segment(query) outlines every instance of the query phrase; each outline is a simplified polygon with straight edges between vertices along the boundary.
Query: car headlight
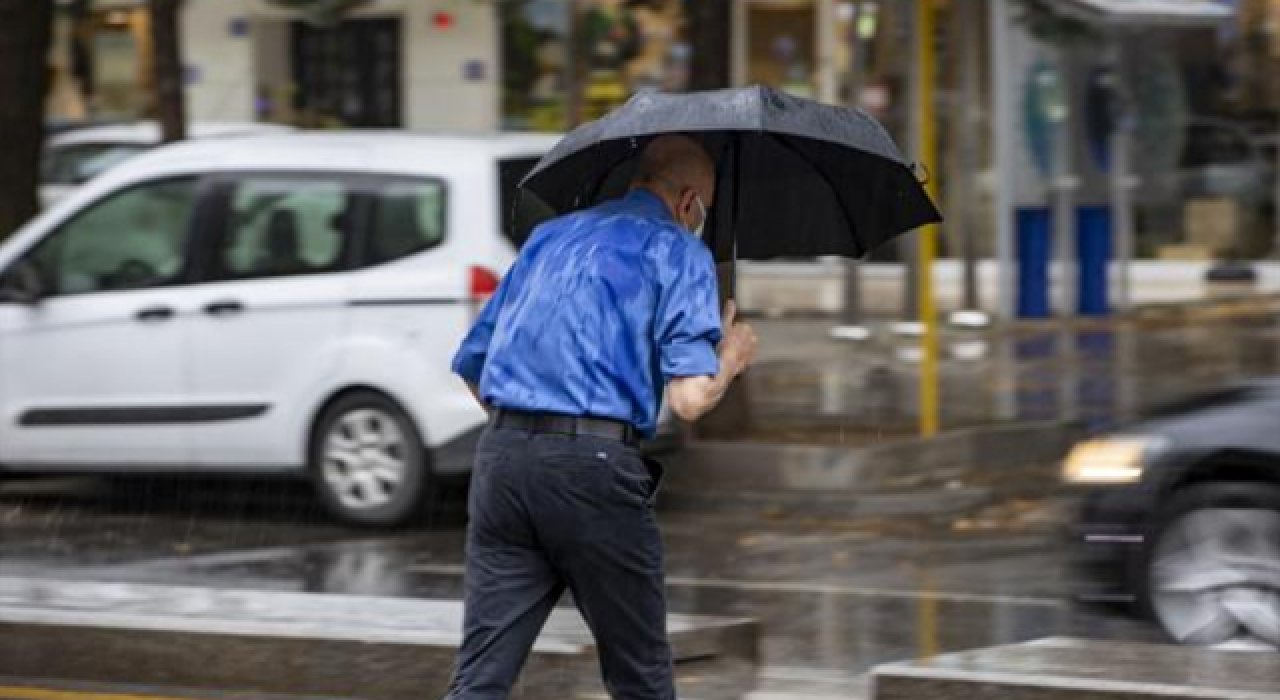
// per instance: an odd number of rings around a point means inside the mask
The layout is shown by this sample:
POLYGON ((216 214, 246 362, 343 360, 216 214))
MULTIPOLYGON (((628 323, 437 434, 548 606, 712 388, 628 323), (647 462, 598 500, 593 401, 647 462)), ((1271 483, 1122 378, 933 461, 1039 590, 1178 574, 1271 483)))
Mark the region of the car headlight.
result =
POLYGON ((1155 453, 1165 448, 1166 442, 1163 438, 1137 436, 1133 437, 1119 437, 1082 443, 1073 449, 1064 463, 1062 475, 1065 482, 1076 484, 1125 484, 1139 481, 1145 468, 1155 453))

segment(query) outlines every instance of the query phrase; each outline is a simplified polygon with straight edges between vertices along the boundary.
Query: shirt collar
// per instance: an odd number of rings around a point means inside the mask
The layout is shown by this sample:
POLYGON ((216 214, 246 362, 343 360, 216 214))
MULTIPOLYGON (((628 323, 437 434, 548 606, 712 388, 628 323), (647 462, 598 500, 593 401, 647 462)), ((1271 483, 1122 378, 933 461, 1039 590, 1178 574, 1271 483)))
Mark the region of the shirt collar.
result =
POLYGON ((664 220, 674 221, 674 217, 668 208, 665 202, 652 192, 643 188, 636 188, 629 191, 622 200, 628 207, 646 215, 658 217, 664 220))

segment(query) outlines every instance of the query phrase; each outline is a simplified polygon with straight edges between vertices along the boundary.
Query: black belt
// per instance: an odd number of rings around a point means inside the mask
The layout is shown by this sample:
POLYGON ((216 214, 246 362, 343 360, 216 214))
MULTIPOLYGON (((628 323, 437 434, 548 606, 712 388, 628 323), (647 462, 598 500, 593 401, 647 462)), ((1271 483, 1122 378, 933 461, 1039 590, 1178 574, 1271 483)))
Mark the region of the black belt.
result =
POLYGON ((519 430, 538 434, 583 435, 616 440, 632 446, 638 442, 638 433, 632 424, 611 419, 588 417, 580 417, 549 413, 516 411, 503 409, 495 412, 491 423, 495 428, 519 430))

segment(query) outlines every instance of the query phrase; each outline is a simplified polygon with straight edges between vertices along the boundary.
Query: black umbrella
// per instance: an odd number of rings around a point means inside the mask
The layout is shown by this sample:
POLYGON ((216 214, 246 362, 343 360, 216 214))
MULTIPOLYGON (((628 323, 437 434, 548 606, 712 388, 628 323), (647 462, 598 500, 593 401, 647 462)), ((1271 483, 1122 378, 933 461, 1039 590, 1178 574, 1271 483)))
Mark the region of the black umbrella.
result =
POLYGON ((621 194, 629 182, 639 153, 653 136, 682 132, 700 139, 717 162, 719 184, 704 238, 719 261, 834 255, 857 257, 911 229, 942 220, 914 172, 884 128, 861 110, 825 105, 767 88, 755 87, 686 94, 640 93, 611 114, 573 130, 536 166, 520 185, 558 213, 566 213, 621 194))

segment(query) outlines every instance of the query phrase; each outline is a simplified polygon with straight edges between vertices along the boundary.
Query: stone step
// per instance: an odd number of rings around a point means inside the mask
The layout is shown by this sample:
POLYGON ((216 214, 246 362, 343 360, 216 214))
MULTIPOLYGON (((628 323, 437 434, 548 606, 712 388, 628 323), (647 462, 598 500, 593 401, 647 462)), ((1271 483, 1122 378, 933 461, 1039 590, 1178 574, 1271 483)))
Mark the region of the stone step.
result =
MULTIPOLYGON (((77 682, 151 684, 253 693, 395 700, 412 697, 440 697, 445 694, 461 633, 462 605, 455 601, 212 589, 187 587, 0 578, 0 676, 54 678, 77 682)), ((758 625, 752 620, 673 615, 668 620, 682 696, 724 700, 740 698, 754 687, 759 638, 758 625)), ((538 640, 514 697, 553 700, 603 694, 592 638, 576 610, 556 609, 538 640)))
POLYGON ((0 676, 0 700, 352 700, 348 698, 328 698, 320 696, 299 696, 267 694, 155 685, 90 683, 52 679, 23 677, 17 678, 0 676))
POLYGON ((1274 652, 1236 652, 1172 646, 1054 638, 1029 643, 947 655, 921 661, 886 665, 873 670, 873 700, 946 700, 976 698, 995 700, 1280 700, 1280 660, 1274 652))

